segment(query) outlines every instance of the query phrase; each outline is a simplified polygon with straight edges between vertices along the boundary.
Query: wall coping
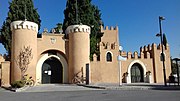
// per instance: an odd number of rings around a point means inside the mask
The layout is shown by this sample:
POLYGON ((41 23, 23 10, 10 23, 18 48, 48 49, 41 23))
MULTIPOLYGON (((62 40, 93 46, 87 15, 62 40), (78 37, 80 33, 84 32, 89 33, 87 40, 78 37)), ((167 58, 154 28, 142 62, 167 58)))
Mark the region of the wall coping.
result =
POLYGON ((33 30, 37 32, 38 32, 38 24, 34 23, 35 22, 25 21, 20 20, 18 21, 13 21, 11 24, 11 32, 12 30, 21 29, 26 29, 33 30))

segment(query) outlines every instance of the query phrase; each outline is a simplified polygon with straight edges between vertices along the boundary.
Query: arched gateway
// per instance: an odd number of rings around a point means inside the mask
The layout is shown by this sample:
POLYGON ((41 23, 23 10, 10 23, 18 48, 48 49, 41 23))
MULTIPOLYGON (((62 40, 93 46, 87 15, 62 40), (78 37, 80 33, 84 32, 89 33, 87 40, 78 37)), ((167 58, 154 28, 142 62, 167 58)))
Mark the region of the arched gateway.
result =
POLYGON ((142 62, 139 60, 135 60, 133 61, 132 61, 128 67, 128 74, 127 83, 132 83, 145 82, 145 77, 146 73, 145 75, 146 71, 145 73, 146 69, 146 67, 143 62, 142 62))
POLYGON ((68 73, 67 62, 65 58, 60 54, 59 53, 55 54, 49 53, 43 53, 37 64, 36 71, 36 83, 40 84, 59 83, 68 83, 68 73))
POLYGON ((143 69, 141 65, 137 63, 136 63, 132 65, 131 70, 131 83, 145 82, 144 81, 144 73, 143 69))
POLYGON ((53 83, 64 83, 62 82, 63 78, 63 68, 61 63, 58 59, 54 57, 51 57, 46 60, 44 62, 42 66, 42 84, 53 83))

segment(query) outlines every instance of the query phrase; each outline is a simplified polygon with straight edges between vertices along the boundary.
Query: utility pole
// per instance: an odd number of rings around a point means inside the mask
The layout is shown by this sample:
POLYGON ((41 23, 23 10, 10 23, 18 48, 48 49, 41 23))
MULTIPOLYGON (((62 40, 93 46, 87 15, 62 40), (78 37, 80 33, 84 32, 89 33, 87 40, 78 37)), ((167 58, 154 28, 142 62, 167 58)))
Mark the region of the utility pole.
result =
POLYGON ((162 51, 161 55, 163 67, 164 81, 164 86, 167 86, 166 75, 165 63, 165 59, 163 45, 163 37, 161 25, 161 21, 164 20, 165 20, 165 18, 161 16, 159 16, 159 23, 160 33, 159 33, 155 36, 160 37, 161 41, 161 45, 162 51))

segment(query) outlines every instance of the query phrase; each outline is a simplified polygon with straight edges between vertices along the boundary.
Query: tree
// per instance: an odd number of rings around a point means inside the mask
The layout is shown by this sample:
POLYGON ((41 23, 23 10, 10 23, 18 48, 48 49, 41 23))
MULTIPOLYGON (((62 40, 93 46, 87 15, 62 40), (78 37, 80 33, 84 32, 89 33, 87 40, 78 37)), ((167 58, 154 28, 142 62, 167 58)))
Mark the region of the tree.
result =
POLYGON ((57 23, 55 28, 53 28, 55 31, 55 33, 62 33, 62 23, 57 23))
POLYGON ((29 46, 26 47, 25 45, 20 51, 17 57, 16 63, 19 68, 21 71, 21 78, 22 80, 24 76, 26 71, 27 71, 28 67, 28 65, 29 65, 31 60, 33 59, 32 48, 29 46))
POLYGON ((9 2, 9 8, 8 17, 6 17, 6 21, 4 21, 4 22, 1 29, 0 30, 1 34, 0 39, 1 39, 0 41, 4 46, 4 47, 6 50, 9 56, 11 56, 11 41, 12 33, 10 29, 10 26, 11 22, 18 20, 23 20, 28 19, 26 20, 31 21, 37 23, 39 26, 39 30, 40 28, 40 21, 41 23, 40 17, 37 11, 38 10, 34 8, 33 0, 12 0, 12 2, 9 2))
POLYGON ((100 30, 100 26, 103 25, 101 18, 101 14, 100 11, 96 5, 91 4, 91 0, 77 0, 77 8, 76 5, 76 0, 67 0, 66 7, 66 9, 64 11, 64 16, 65 18, 63 24, 63 32, 65 33, 66 28, 71 25, 78 24, 82 24, 80 23, 87 25, 91 27, 90 42, 90 58, 92 61, 93 55, 93 54, 100 55, 99 49, 97 45, 100 41, 100 40, 103 35, 100 30))
POLYGON ((167 45, 167 41, 166 36, 167 35, 163 34, 163 44, 165 47, 165 49, 167 45))

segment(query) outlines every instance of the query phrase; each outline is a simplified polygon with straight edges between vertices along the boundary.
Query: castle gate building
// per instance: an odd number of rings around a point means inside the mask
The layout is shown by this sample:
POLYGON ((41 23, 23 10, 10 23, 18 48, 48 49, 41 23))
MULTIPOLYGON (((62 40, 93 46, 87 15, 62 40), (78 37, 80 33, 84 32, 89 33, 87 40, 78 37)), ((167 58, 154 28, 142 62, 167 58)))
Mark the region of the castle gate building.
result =
MULTIPOLYGON (((100 54, 99 58, 95 53, 93 56, 93 61, 90 61, 89 57, 90 53, 90 36, 91 30, 89 26, 85 25, 72 25, 67 27, 66 34, 69 38, 65 39, 65 34, 59 33, 50 33, 45 30, 41 35, 41 37, 37 37, 38 30, 38 26, 36 23, 28 21, 15 21, 11 23, 12 39, 12 52, 11 61, 5 61, 1 55, 0 58, 1 65, 0 72, 1 86, 7 86, 14 81, 21 80, 23 76, 27 74, 32 77, 36 85, 40 84, 63 83, 85 83, 85 81, 91 83, 117 83, 121 81, 125 83, 163 83, 163 73, 162 62, 160 57, 161 51, 161 45, 157 45, 153 43, 152 45, 144 46, 140 48, 140 52, 131 52, 119 51, 119 32, 118 27, 101 27, 101 32, 104 33, 98 46, 100 50, 100 54), (117 59, 118 55, 128 59, 125 61, 121 61, 121 66, 119 66, 117 59), (76 82, 79 77, 82 82, 76 82)), ((168 43, 164 48, 165 52, 165 62, 167 79, 171 72, 170 59, 170 51, 168 43)))

